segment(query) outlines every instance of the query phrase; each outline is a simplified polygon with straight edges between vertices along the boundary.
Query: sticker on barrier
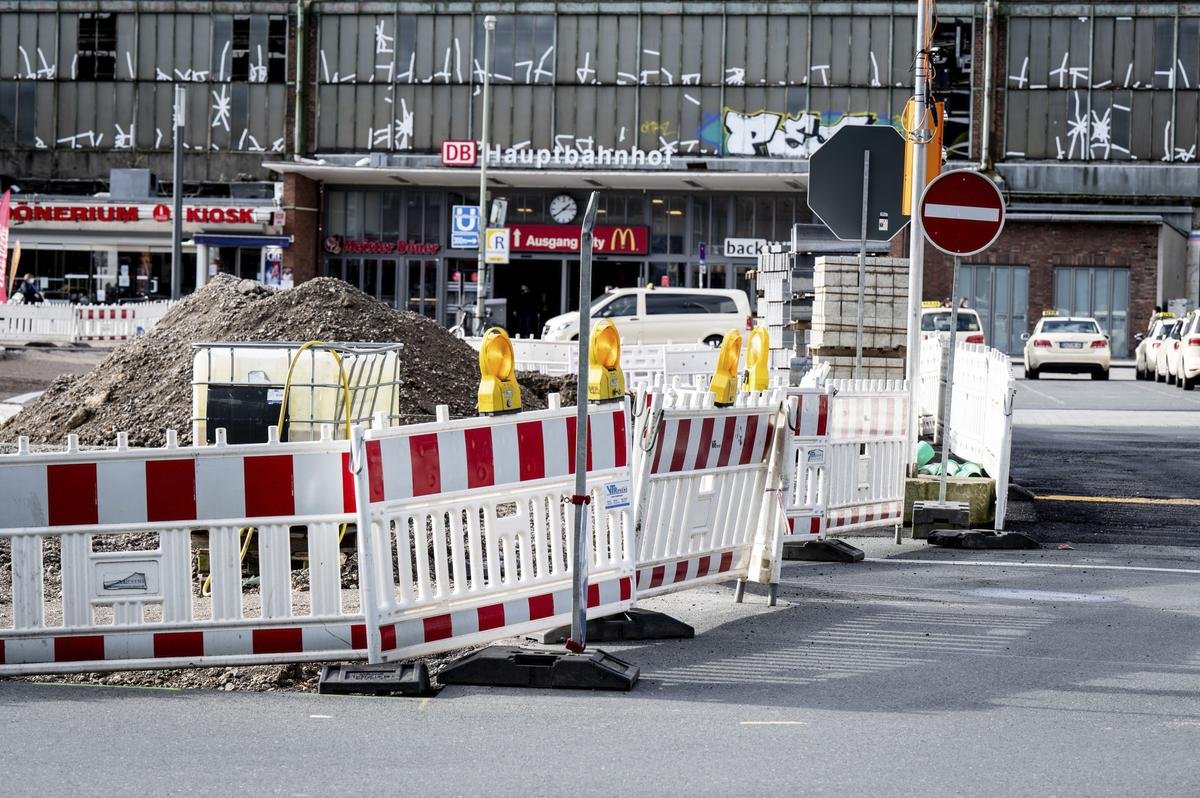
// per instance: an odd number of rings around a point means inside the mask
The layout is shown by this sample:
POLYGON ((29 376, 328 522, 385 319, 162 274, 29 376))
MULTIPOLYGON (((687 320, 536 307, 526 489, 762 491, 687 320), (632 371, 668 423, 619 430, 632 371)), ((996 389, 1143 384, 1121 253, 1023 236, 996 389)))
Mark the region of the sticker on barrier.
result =
MULTIPOLYGON (((361 560, 373 564, 363 572, 370 658, 373 663, 435 653, 548 628, 570 620, 572 543, 570 498, 574 481, 575 407, 435 424, 355 432, 355 451, 361 440, 362 462, 356 477, 361 560)), ((627 610, 633 603, 634 550, 630 482, 630 443, 623 402, 594 406, 589 412, 587 443, 590 557, 587 601, 589 618, 627 610)))
POLYGON ((363 655, 367 637, 353 591, 342 591, 338 543, 343 524, 353 521, 354 499, 351 482, 345 478, 348 444, 329 439, 305 443, 177 448, 170 432, 166 448, 79 452, 73 437, 66 452, 0 455, 0 541, 9 545, 11 563, 7 569, 12 598, 10 606, 0 605, 0 674, 9 674, 348 659, 363 655), (293 537, 300 534, 309 570, 307 591, 292 588, 293 537), (244 586, 241 557, 256 542, 258 585, 244 586), (193 569, 199 553, 206 554, 208 577, 201 579, 193 569))

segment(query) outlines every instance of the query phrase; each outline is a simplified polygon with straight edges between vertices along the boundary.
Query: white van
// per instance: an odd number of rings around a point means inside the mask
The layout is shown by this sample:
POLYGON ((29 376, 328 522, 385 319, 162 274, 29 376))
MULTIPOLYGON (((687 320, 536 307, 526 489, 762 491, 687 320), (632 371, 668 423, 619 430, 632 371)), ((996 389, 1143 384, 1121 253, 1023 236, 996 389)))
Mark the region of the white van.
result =
MULTIPOLYGON (((615 322, 624 344, 692 343, 701 342, 717 346, 729 329, 749 330, 753 325, 753 317, 746 292, 734 289, 629 288, 613 290, 593 301, 591 311, 592 320, 608 318, 615 322)), ((542 340, 560 341, 578 340, 578 312, 572 312, 551 318, 545 323, 542 340)))

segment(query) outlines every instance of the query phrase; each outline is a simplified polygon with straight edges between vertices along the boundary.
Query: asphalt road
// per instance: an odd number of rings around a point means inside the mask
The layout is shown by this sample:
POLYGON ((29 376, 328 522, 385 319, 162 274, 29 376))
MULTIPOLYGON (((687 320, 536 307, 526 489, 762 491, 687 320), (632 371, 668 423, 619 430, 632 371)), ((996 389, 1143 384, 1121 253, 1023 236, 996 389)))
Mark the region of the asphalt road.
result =
POLYGON ((1034 382, 1019 378, 1015 401, 1012 479, 1038 498, 1013 504, 1009 526, 1051 543, 1087 541, 1200 546, 1200 473, 1196 454, 1200 451, 1200 394, 1156 383, 1135 381, 1132 366, 1113 367, 1110 381, 1094 381, 1082 376, 1046 376, 1034 382))
POLYGON ((1067 795, 1195 794, 1200 787, 1195 755, 1200 738, 1200 553, 1190 550, 1087 546, 1070 551, 967 553, 865 540, 871 557, 893 556, 856 565, 789 564, 784 571, 780 607, 769 609, 758 594, 735 606, 729 585, 709 587, 646 602, 696 625, 697 639, 607 647, 642 667, 643 679, 629 695, 450 687, 432 699, 388 699, 79 687, 0 682, 0 708, 7 732, 0 756, 6 795, 108 794, 457 795, 721 795, 775 793, 938 796, 964 794, 1067 795))

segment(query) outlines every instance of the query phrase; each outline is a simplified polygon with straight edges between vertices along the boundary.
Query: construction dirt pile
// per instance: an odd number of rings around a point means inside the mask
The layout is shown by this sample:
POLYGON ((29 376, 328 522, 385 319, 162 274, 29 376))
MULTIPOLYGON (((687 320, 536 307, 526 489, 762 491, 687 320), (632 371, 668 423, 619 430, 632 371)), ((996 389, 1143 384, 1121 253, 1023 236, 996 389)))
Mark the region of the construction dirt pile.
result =
MULTIPOLYGON (((408 424, 433 419, 436 405, 447 404, 453 417, 474 416, 478 378, 478 354, 431 319, 411 312, 395 310, 340 280, 320 277, 288 290, 275 290, 251 280, 218 275, 213 281, 175 306, 150 332, 119 347, 85 375, 57 377, 38 400, 0 427, 0 451, 11 449, 18 436, 28 436, 33 444, 62 444, 68 433, 77 433, 83 446, 112 446, 118 431, 128 431, 130 446, 163 446, 166 429, 177 429, 181 445, 191 442, 193 343, 202 342, 293 341, 403 343, 400 410, 408 424)), ((522 377, 524 408, 545 408, 545 393, 557 387, 543 378, 526 386, 522 377)))

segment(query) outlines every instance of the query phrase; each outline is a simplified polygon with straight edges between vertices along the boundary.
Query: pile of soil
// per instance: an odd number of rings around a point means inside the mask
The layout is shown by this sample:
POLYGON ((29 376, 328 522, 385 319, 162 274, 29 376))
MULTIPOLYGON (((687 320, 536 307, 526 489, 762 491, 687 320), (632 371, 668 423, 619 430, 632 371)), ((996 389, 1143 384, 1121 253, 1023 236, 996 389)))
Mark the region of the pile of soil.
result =
MULTIPOLYGON (((478 381, 478 355, 470 346, 427 317, 407 311, 398 311, 335 278, 318 278, 288 290, 276 290, 252 281, 221 275, 174 307, 150 332, 119 347, 84 376, 59 376, 36 402, 0 426, 0 444, 12 444, 23 434, 35 444, 61 444, 69 432, 79 435, 82 446, 112 446, 118 431, 128 431, 130 446, 163 446, 166 429, 176 429, 181 444, 190 443, 193 343, 263 341, 386 342, 403 344, 400 409, 406 423, 433 420, 437 404, 447 404, 453 417, 474 416, 478 381)), ((542 379, 526 386, 521 376, 525 409, 544 409, 546 390, 556 390, 556 383, 542 379)))

